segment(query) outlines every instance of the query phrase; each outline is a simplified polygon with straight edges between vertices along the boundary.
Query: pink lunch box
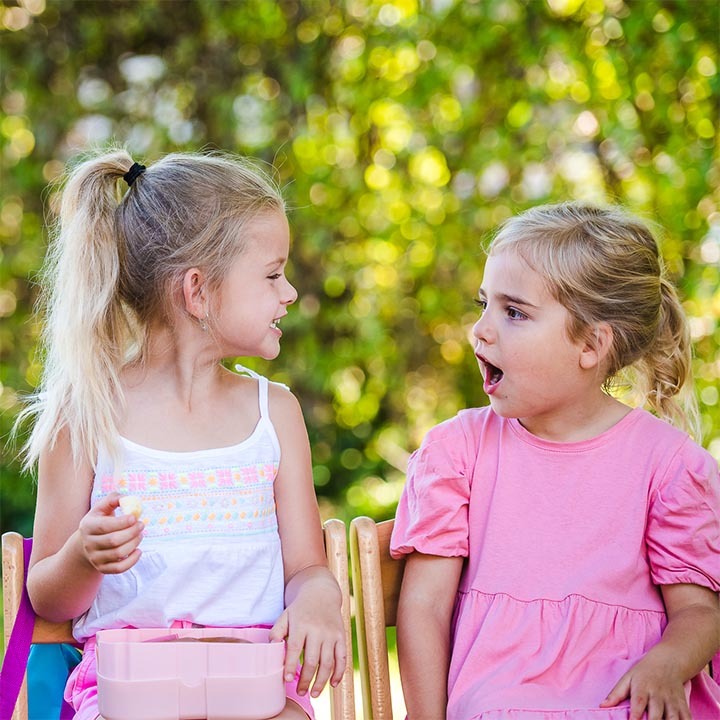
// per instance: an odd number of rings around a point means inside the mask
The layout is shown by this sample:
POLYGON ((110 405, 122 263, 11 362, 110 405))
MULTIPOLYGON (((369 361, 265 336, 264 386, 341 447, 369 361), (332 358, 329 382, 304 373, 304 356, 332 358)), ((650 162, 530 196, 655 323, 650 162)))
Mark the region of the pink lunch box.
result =
POLYGON ((284 708, 286 699, 283 675, 285 652, 285 642, 268 642, 268 629, 246 628, 150 629, 105 630, 97 633, 97 650, 98 702, 100 714, 107 720, 259 720, 273 717, 284 708), (236 638, 250 642, 216 641, 188 641, 183 638, 236 638))

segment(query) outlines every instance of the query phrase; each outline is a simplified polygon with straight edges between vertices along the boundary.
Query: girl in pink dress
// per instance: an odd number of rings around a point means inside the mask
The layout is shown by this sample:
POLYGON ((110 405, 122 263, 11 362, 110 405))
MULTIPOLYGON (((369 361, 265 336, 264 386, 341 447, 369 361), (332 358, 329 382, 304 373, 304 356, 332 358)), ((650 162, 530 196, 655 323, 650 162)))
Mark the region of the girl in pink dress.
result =
POLYGON ((720 716, 720 691, 710 662, 720 648, 720 485, 716 460, 687 435, 698 415, 690 384, 690 343, 684 314, 673 287, 664 279, 656 241, 644 225, 617 209, 570 203, 533 209, 509 221, 491 242, 479 297, 481 315, 473 329, 475 351, 490 406, 466 410, 431 430, 409 463, 407 484, 398 508, 391 552, 407 558, 399 606, 398 643, 401 674, 409 720, 641 720, 717 720, 720 716), (641 398, 634 410, 614 397, 620 378, 627 379, 641 398))

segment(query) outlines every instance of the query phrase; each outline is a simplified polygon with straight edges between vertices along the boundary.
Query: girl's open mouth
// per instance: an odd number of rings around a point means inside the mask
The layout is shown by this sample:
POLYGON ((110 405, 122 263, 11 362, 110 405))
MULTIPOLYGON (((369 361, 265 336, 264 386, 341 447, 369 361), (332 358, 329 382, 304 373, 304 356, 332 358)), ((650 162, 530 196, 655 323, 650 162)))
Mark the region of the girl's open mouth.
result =
POLYGON ((495 392, 504 375, 503 371, 498 367, 489 362, 483 357, 478 355, 478 360, 479 360, 484 381, 483 387, 486 394, 490 395, 495 392))

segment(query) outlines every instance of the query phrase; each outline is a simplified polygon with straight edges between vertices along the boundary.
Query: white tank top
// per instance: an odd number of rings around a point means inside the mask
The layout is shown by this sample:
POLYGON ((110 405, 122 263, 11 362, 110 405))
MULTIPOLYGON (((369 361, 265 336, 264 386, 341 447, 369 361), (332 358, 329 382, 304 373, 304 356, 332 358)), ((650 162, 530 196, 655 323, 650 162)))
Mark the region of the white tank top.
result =
POLYGON ((258 375, 260 418, 251 436, 235 446, 190 452, 174 452, 151 449, 122 438, 122 473, 115 477, 108 452, 99 452, 91 499, 92 506, 113 490, 141 497, 145 527, 141 559, 125 573, 104 576, 91 608, 74 622, 74 635, 80 642, 100 630, 124 627, 166 627, 179 620, 209 626, 231 627, 274 623, 284 608, 284 575, 275 508, 274 483, 280 460, 280 445, 268 412, 268 380, 258 375))

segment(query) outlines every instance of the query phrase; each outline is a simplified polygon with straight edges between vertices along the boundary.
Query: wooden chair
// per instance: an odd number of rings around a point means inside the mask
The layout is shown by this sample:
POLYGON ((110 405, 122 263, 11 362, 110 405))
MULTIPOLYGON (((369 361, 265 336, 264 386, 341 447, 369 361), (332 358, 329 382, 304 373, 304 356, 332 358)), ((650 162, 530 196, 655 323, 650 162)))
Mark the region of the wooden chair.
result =
MULTIPOLYGON (((340 684, 335 688, 330 688, 330 707, 332 720, 355 720, 355 712, 351 634, 349 581, 345 524, 339 519, 328 519, 323 526, 324 539, 329 568, 339 583, 342 593, 342 610, 348 653, 346 671, 340 684)), ((14 531, 2 534, 3 611, 4 615, 4 647, 7 648, 9 637, 19 609, 24 581, 23 537, 14 531)), ((32 643, 74 643, 70 622, 52 623, 36 617, 32 639, 32 643)), ((28 720, 27 688, 25 680, 11 720, 28 720)))
POLYGON ((394 560, 389 553, 390 538, 394 524, 394 519, 378 523, 367 517, 356 517, 350 523, 350 552, 356 615, 356 632, 362 691, 364 720, 392 720, 393 716, 390 682, 386 628, 396 626, 399 595, 405 560, 394 560))
POLYGON ((351 606, 349 580, 346 529, 344 522, 338 519, 328 519, 323 526, 325 546, 329 569, 339 583, 342 595, 342 611, 345 633, 347 652, 346 669, 342 680, 336 688, 330 688, 330 706, 332 720, 355 720, 355 708, 354 679, 351 622, 351 606))

